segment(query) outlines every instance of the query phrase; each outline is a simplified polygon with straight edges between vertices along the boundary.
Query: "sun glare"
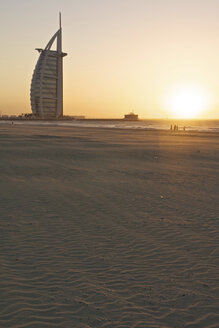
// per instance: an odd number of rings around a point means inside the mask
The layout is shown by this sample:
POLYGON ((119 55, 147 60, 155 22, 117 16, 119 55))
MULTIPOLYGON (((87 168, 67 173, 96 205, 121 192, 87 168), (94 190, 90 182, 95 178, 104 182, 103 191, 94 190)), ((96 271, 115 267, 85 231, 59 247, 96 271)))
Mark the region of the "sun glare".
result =
POLYGON ((173 88, 166 94, 165 101, 165 106, 168 111, 172 117, 179 118, 201 118, 204 113, 210 108, 211 104, 210 94, 208 92, 204 87, 191 85, 182 85, 173 88))

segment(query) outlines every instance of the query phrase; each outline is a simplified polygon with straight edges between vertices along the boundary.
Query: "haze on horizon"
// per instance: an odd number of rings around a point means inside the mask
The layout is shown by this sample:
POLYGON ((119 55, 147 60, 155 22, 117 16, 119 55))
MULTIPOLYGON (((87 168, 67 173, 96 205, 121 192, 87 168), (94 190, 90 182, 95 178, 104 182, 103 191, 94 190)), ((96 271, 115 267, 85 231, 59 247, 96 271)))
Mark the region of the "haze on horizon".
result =
POLYGON ((212 0, 187 0, 183 2, 179 0, 107 0, 53 1, 49 0, 33 2, 25 0, 2 2, 0 15, 1 23, 1 66, 0 70, 1 82, 0 114, 17 114, 30 112, 30 84, 34 67, 38 58, 37 47, 43 48, 58 28, 58 12, 62 11, 63 37, 63 50, 69 54, 64 61, 64 115, 84 115, 88 117, 110 117, 121 118, 126 113, 133 110, 142 118, 165 118, 177 117, 183 110, 182 104, 188 107, 190 103, 195 103, 196 118, 219 118, 219 2, 212 0))

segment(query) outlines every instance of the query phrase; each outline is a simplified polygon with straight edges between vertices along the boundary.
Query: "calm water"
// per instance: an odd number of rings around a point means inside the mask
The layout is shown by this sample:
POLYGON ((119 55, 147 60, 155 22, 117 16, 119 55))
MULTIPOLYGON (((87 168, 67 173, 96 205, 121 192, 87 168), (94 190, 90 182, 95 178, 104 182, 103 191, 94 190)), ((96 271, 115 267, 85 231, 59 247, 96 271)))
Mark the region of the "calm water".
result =
MULTIPOLYGON (((133 121, 111 120, 83 120, 79 121, 75 120, 75 121, 47 121, 43 122, 41 121, 14 121, 14 124, 21 125, 34 125, 61 126, 84 127, 108 128, 131 129, 156 130, 169 130, 171 125, 178 125, 180 131, 185 127, 187 131, 198 131, 215 132, 219 132, 219 120, 158 120, 147 120, 133 121)), ((9 123, 9 121, 0 121, 0 124, 9 123)))

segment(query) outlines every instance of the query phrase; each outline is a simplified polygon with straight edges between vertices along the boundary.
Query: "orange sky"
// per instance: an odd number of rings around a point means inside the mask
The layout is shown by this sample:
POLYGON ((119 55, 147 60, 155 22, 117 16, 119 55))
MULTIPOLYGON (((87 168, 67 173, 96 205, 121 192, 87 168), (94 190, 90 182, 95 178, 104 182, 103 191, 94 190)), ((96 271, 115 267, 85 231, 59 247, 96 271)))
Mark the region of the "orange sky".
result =
POLYGON ((173 117, 176 113, 170 111, 163 99, 169 94, 170 90, 179 85, 194 85, 201 86, 201 90, 205 90, 211 100, 206 109, 197 117, 204 118, 219 118, 219 22, 218 18, 219 2, 212 0, 186 0, 182 1, 172 0, 97 0, 59 1, 44 1, 40 0, 34 3, 26 0, 22 0, 18 2, 12 1, 3 3, 0 15, 1 33, 1 64, 0 71, 1 81, 0 114, 17 114, 31 111, 29 98, 31 77, 39 54, 33 49, 44 46, 58 28, 58 12, 62 10, 63 24, 63 51, 67 52, 68 56, 64 58, 64 115, 84 115, 88 117, 123 117, 124 113, 134 110, 141 118, 162 118, 173 117))

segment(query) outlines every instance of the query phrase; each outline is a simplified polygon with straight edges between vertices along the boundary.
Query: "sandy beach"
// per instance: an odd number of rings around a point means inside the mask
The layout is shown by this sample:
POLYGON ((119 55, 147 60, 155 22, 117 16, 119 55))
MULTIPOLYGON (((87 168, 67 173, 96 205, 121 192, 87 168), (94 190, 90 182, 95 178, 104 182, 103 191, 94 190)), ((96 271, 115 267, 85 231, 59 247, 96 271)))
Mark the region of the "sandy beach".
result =
POLYGON ((38 327, 89 328, 101 327, 108 328, 183 328, 214 328, 219 327, 219 286, 218 281, 219 241, 219 133, 172 133, 168 131, 146 131, 85 128, 33 126, 2 124, 0 128, 0 322, 1 328, 34 328, 38 327))

